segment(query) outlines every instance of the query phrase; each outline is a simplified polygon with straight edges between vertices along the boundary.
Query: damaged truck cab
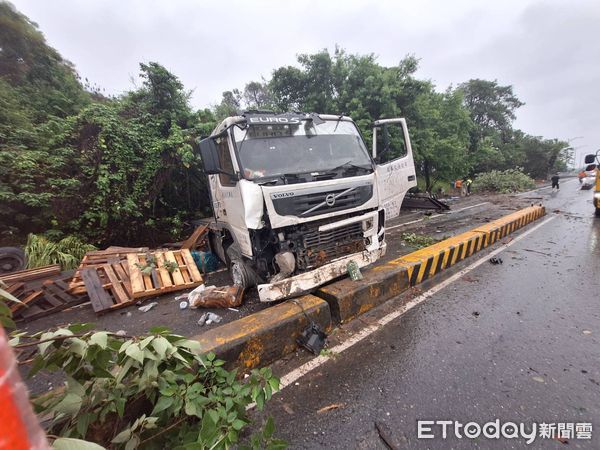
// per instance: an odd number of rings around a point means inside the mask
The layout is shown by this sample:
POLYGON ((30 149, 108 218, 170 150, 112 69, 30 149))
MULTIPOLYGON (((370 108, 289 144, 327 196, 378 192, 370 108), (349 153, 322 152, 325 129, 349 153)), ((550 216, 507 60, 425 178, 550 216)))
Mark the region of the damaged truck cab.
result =
POLYGON ((370 264, 385 254, 385 222, 399 215, 401 205, 406 192, 417 184, 413 156, 405 119, 387 119, 374 122, 372 153, 368 151, 360 131, 350 117, 296 113, 277 114, 255 111, 225 119, 209 137, 200 141, 200 152, 208 178, 214 218, 210 225, 209 241, 212 251, 230 267, 234 282, 245 287, 257 286, 261 301, 273 301, 306 293, 328 281, 346 274, 349 261, 354 261, 360 268, 370 264))

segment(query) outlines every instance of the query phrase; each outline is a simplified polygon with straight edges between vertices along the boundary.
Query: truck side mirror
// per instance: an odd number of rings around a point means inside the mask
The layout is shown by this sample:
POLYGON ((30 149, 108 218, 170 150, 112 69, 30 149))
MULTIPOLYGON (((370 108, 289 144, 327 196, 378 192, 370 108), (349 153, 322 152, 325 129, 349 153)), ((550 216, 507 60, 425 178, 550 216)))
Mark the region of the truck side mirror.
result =
POLYGON ((595 170, 597 166, 595 165, 597 164, 590 164, 586 166, 585 171, 591 171, 595 170))
POLYGON ((585 156, 585 164, 590 164, 595 162, 595 155, 593 154, 589 154, 585 156))
POLYGON ((200 141, 199 145, 201 157, 204 168, 204 172, 209 175, 218 174, 222 172, 219 166, 219 162, 216 144, 213 138, 207 138, 200 141))

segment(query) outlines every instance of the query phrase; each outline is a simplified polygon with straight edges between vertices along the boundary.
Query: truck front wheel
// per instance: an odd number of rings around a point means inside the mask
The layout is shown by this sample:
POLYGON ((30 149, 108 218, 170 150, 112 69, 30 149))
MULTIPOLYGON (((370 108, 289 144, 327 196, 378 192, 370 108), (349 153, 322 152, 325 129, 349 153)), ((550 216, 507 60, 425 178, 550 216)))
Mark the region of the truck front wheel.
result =
POLYGON ((251 269, 247 267, 243 260, 239 259, 232 259, 230 268, 231 274, 234 284, 241 286, 245 289, 256 285, 255 277, 251 269))
POLYGON ((595 209, 595 213, 596 217, 600 217, 600 207, 598 207, 595 209))

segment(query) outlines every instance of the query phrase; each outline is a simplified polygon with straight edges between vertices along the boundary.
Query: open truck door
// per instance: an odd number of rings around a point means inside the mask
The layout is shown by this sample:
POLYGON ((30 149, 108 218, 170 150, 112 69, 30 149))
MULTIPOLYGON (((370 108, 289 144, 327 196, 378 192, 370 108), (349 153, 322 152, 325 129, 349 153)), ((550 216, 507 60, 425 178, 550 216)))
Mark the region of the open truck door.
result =
POLYGON ((401 204, 408 190, 417 185, 412 149, 405 119, 401 118, 376 120, 373 125, 373 158, 376 163, 376 173, 379 202, 384 208, 386 221, 397 217, 400 213, 401 204))

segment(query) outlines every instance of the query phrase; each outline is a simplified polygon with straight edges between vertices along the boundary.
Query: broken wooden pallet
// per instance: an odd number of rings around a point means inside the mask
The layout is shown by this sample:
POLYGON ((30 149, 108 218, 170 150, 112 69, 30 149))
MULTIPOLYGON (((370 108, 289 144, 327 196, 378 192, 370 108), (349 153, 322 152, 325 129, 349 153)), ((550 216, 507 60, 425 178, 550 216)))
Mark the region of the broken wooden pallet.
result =
POLYGON ((129 305, 134 301, 131 289, 131 285, 128 274, 120 261, 117 259, 111 263, 86 268, 81 270, 81 274, 85 287, 93 308, 96 313, 106 312, 106 310, 118 308, 129 305))
POLYGON ((13 316, 16 321, 23 320, 29 320, 51 314, 82 303, 88 300, 86 295, 72 295, 67 292, 68 288, 67 282, 70 278, 45 280, 40 289, 31 290, 26 288, 19 297, 22 303, 11 305, 13 316))
POLYGON ((29 281, 37 279, 59 275, 61 271, 60 265, 56 264, 41 267, 14 272, 1 276, 0 275, 0 280, 8 284, 15 282, 22 282, 29 281))
POLYGON ((199 243, 200 238, 204 238, 204 237, 208 232, 208 224, 204 224, 197 227, 189 238, 183 242, 181 248, 190 250, 196 247, 199 243))
MULTIPOLYGON (((121 264, 124 271, 128 270, 127 260, 126 255, 128 251, 146 251, 148 248, 136 248, 110 247, 108 250, 88 252, 84 257, 78 268, 75 272, 71 281, 69 284, 69 292, 73 294, 80 294, 86 292, 85 284, 81 275, 81 271, 85 268, 91 268, 96 269, 108 264, 121 264), (113 248, 116 250, 114 252, 109 250, 113 248)), ((107 280, 103 279, 103 284, 107 284, 107 280)))
POLYGON ((131 291, 134 298, 161 295, 169 292, 196 287, 203 283, 203 279, 197 267, 189 250, 183 249, 181 250, 161 250, 145 253, 128 254, 127 259, 131 284, 131 291))

